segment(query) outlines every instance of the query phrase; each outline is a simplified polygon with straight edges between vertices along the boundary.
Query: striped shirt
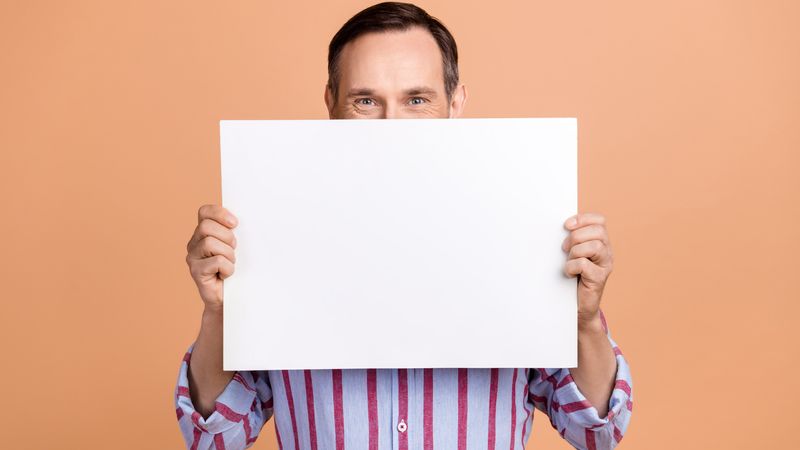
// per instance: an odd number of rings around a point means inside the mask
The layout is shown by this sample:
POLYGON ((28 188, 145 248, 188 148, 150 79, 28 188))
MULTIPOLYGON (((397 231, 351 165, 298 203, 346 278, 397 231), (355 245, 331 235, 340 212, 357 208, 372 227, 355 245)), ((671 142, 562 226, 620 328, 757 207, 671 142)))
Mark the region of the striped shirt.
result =
POLYGON ((187 449, 245 449, 254 442, 266 421, 274 416, 278 444, 281 449, 323 450, 496 449, 523 450, 530 432, 535 408, 546 413, 553 428, 577 449, 613 449, 623 437, 632 415, 632 382, 627 362, 610 334, 601 311, 604 329, 617 357, 616 381, 609 402, 607 416, 602 418, 580 391, 566 368, 438 369, 355 369, 239 371, 216 400, 215 411, 205 420, 193 407, 188 388, 188 368, 194 343, 190 345, 180 367, 175 394, 176 414, 187 449))

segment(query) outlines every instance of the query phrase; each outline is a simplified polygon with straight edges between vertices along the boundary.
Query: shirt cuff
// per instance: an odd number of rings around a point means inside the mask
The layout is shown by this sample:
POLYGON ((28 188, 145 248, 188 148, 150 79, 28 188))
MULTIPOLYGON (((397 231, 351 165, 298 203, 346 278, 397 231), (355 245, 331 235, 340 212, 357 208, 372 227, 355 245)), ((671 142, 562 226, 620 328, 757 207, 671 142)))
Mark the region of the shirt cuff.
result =
POLYGON ((600 431, 607 431, 616 442, 620 441, 628 426, 632 411, 633 403, 632 380, 628 363, 617 345, 611 337, 607 335, 616 357, 617 367, 615 378, 615 384, 609 402, 607 415, 601 418, 596 407, 584 407, 590 404, 574 381, 565 384, 556 390, 556 400, 560 406, 554 408, 563 408, 569 417, 570 427, 578 427, 589 430, 600 431))
POLYGON ((193 405, 189 391, 188 370, 194 343, 192 343, 185 354, 180 368, 175 393, 176 414, 184 437, 190 440, 194 440, 197 433, 219 434, 234 427, 240 422, 246 419, 247 414, 254 410, 257 402, 255 384, 251 372, 245 371, 235 373, 233 378, 216 400, 214 412, 207 418, 203 418, 193 405))

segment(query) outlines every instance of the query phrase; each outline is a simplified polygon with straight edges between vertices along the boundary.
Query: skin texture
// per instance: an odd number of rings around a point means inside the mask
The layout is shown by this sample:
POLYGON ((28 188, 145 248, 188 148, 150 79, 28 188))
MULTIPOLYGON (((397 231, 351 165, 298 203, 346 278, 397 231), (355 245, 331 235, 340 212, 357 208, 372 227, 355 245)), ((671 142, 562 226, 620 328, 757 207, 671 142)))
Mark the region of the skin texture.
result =
MULTIPOLYGON (((458 85, 449 99, 446 94, 441 53, 432 35, 419 27, 405 31, 366 34, 347 44, 341 52, 339 61, 340 79, 337 99, 326 85, 324 98, 331 119, 454 118, 462 115, 468 92, 463 84, 458 85)), ((187 246, 186 261, 205 306, 189 369, 190 394, 195 408, 205 419, 213 413, 216 400, 236 372, 222 370, 222 281, 234 274, 236 241, 234 231, 238 221, 232 213, 219 205, 203 205, 198 211, 198 224, 187 246)), ((570 373, 581 391, 597 410, 600 417, 605 417, 616 374, 616 359, 601 322, 599 310, 603 289, 612 269, 612 254, 603 215, 587 213, 568 218, 563 225, 570 232, 561 247, 568 256, 563 270, 569 277, 578 277, 578 368, 570 368, 570 373)))

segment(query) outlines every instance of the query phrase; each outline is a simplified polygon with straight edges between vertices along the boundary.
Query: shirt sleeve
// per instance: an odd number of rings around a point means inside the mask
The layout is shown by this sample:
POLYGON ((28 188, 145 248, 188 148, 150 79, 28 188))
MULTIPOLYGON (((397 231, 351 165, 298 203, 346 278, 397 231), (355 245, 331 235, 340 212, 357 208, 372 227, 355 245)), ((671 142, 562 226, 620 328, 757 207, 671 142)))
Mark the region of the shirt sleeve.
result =
POLYGON ((599 417, 598 411, 585 397, 578 388, 571 375, 568 368, 550 369, 534 369, 529 372, 529 400, 533 402, 534 406, 548 415, 551 425, 558 431, 560 435, 577 449, 587 450, 614 449, 621 440, 628 427, 631 418, 633 402, 632 380, 628 364, 616 343, 611 337, 604 315, 601 310, 601 317, 604 329, 616 356, 617 368, 614 387, 609 402, 607 417, 599 417))
POLYGON ((189 346, 180 366, 175 393, 175 404, 178 423, 187 448, 194 450, 218 448, 233 449, 244 449, 250 447, 255 441, 263 426, 273 413, 272 392, 266 372, 260 371, 238 371, 216 400, 214 412, 205 420, 194 408, 189 392, 188 371, 194 343, 189 346))

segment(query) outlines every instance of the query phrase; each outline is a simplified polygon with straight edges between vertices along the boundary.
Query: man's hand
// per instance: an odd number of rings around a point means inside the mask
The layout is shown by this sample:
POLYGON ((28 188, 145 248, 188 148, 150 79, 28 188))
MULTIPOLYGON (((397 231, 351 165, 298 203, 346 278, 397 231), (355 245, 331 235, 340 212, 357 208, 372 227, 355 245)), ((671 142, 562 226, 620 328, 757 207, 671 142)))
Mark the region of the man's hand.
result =
POLYGON ((613 266, 613 257, 607 232, 605 226, 605 218, 601 214, 591 213, 584 213, 571 217, 565 221, 564 226, 570 232, 562 244, 562 250, 568 253, 568 260, 565 265, 564 272, 571 277, 579 276, 578 293, 578 309, 579 327, 595 325, 600 323, 599 307, 602 293, 613 266))
POLYGON ((238 223, 237 218, 226 209, 218 205, 207 204, 198 209, 198 224, 187 246, 186 262, 207 309, 221 309, 223 300, 223 280, 231 276, 234 271, 236 239, 232 230, 238 223))
POLYGON ((578 366, 569 370, 580 391, 597 410, 599 417, 606 417, 609 410, 609 400, 614 387, 617 366, 616 358, 603 326, 600 316, 600 302, 606 282, 612 270, 612 262, 613 258, 603 216, 595 213, 587 213, 574 216, 565 221, 564 226, 570 231, 561 248, 570 255, 563 271, 570 277, 579 276, 578 291, 578 366))
POLYGON ((187 246, 186 261, 205 305, 199 334, 193 349, 188 370, 189 389, 192 403, 203 418, 208 418, 215 410, 216 400, 231 380, 235 371, 223 371, 222 354, 222 326, 223 280, 231 276, 234 271, 236 240, 232 230, 238 222, 234 215, 219 205, 204 205, 198 209, 198 224, 187 246))

